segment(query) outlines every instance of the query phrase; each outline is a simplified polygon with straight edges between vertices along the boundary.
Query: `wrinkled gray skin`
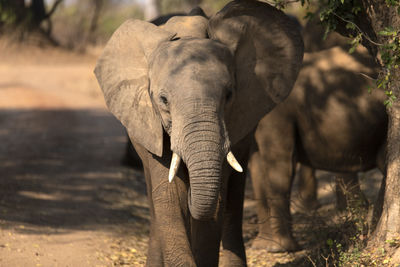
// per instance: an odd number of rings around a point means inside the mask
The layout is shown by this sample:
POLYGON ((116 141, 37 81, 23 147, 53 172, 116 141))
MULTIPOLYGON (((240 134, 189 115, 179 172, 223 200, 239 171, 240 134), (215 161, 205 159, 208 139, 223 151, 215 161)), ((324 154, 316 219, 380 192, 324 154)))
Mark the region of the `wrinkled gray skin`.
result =
POLYGON ((147 266, 218 266, 220 240, 224 248, 223 261, 227 266, 246 266, 241 227, 245 174, 233 171, 225 159, 228 151, 232 151, 242 166, 246 166, 253 132, 259 120, 290 93, 298 74, 303 56, 303 46, 300 34, 289 19, 280 11, 264 3, 253 1, 234 1, 209 20, 199 16, 171 18, 165 25, 159 27, 143 21, 129 20, 119 28, 108 43, 96 66, 95 73, 103 92, 109 109, 124 125, 143 163, 151 216, 150 238, 147 262, 147 266), (173 152, 182 157, 182 163, 172 183, 168 183, 168 170, 173 152))
POLYGON ((376 76, 374 61, 364 52, 349 55, 347 51, 339 47, 335 47, 318 52, 304 54, 303 66, 294 88, 288 98, 260 121, 255 134, 257 145, 256 151, 251 157, 249 165, 256 199, 259 200, 258 209, 259 233, 253 244, 254 247, 263 248, 271 252, 294 251, 300 249, 292 235, 289 199, 297 161, 303 165, 300 173, 303 179, 299 186, 308 189, 303 191, 304 205, 314 205, 315 181, 313 169, 320 169, 338 173, 353 191, 350 193, 359 194, 358 181, 354 179, 356 172, 370 170, 378 165, 382 168, 385 135, 387 127, 387 118, 383 101, 385 97, 383 92, 375 90, 370 96, 367 87, 373 82, 358 73, 363 73, 372 77, 376 76))

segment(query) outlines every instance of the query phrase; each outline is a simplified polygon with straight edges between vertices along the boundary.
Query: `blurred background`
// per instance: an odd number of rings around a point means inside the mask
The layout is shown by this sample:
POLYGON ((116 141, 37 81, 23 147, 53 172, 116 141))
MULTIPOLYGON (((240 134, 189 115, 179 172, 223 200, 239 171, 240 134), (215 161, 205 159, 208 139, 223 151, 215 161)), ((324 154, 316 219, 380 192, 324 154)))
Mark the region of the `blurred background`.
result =
MULTIPOLYGON (((13 40, 35 42, 42 44, 48 43, 70 49, 82 51, 91 46, 104 43, 118 26, 128 18, 143 19, 149 21, 161 15, 168 14, 181 14, 187 13, 196 6, 201 6, 208 16, 212 15, 230 1, 224 0, 143 0, 62 0, 0 0, 0 32, 6 35, 13 40), (32 35, 36 36, 35 40, 32 35)), ((289 7, 289 12, 294 13, 301 17, 299 5, 289 7)))
POLYGON ((207 14, 213 14, 229 1, 223 0, 216 1, 206 0, 202 1, 198 0, 130 0, 50 0, 17 0, 13 1, 5 0, 0 0, 0 28, 2 33, 7 35, 14 40, 25 41, 34 41, 43 43, 47 42, 71 49, 84 50, 86 46, 103 43, 107 40, 115 29, 124 21, 129 18, 133 18, 151 20, 163 14, 176 13, 186 13, 196 6, 202 6, 207 14), (32 33, 48 40, 32 40, 32 33))

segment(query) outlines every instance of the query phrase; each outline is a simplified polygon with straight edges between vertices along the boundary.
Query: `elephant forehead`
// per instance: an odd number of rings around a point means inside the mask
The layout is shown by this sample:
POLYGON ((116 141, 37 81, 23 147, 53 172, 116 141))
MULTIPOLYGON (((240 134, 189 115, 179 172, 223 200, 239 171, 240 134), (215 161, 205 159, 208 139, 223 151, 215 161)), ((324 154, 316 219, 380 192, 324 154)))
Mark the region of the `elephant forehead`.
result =
POLYGON ((151 62, 151 72, 156 71, 159 73, 164 68, 165 70, 161 73, 165 73, 168 75, 181 74, 186 71, 196 70, 203 72, 215 72, 221 71, 223 72, 230 71, 229 68, 233 66, 233 58, 230 52, 224 45, 209 39, 178 39, 180 40, 165 42, 159 46, 153 55, 151 62))
POLYGON ((167 42, 158 48, 159 52, 155 53, 150 65, 150 70, 149 74, 151 89, 154 93, 160 90, 168 90, 171 94, 191 98, 195 97, 202 98, 207 97, 219 99, 227 89, 233 87, 234 82, 232 69, 234 65, 232 64, 233 60, 230 53, 225 46, 214 41, 205 39, 182 39, 180 40, 167 42))
POLYGON ((233 77, 233 59, 229 51, 225 46, 214 41, 206 39, 182 39, 175 41, 170 41, 163 44, 158 47, 158 53, 155 53, 150 65, 149 77, 152 90, 158 90, 165 89, 172 90, 177 93, 195 95, 218 95, 219 98, 223 92, 227 88, 233 87, 234 80, 233 77))

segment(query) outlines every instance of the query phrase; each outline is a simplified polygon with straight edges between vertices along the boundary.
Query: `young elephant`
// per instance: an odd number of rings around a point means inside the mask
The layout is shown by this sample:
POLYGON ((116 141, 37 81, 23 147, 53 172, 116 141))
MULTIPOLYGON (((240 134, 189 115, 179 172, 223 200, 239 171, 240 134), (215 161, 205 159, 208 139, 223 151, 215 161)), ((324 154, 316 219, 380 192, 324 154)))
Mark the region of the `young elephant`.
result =
POLYGON ((171 18, 164 26, 158 27, 150 23, 137 20, 128 20, 113 34, 97 64, 95 72, 110 110, 124 125, 143 163, 151 214, 151 226, 147 266, 217 266, 221 238, 229 266, 244 266, 246 262, 241 230, 245 173, 234 172, 227 163, 238 171, 242 171, 238 161, 246 167, 252 133, 259 120, 290 93, 301 65, 303 54, 303 46, 300 34, 289 19, 280 11, 264 3, 253 1, 233 1, 208 21, 200 16, 171 18))
MULTIPOLYGON (((292 235, 289 203, 291 188, 297 162, 313 168, 342 173, 352 173, 368 170, 377 166, 378 162, 382 162, 387 125, 387 118, 383 102, 385 98, 383 91, 373 91, 370 96, 367 89, 372 82, 360 73, 375 77, 374 62, 366 54, 356 53, 350 56, 347 51, 338 47, 313 53, 305 53, 302 69, 294 88, 288 98, 260 121, 255 134, 258 149, 251 157, 249 165, 254 188, 255 196, 259 201, 258 207, 259 233, 252 247, 263 248, 271 252, 294 251, 299 248, 292 235)), ((312 175, 312 168, 302 169, 303 175, 312 175)))

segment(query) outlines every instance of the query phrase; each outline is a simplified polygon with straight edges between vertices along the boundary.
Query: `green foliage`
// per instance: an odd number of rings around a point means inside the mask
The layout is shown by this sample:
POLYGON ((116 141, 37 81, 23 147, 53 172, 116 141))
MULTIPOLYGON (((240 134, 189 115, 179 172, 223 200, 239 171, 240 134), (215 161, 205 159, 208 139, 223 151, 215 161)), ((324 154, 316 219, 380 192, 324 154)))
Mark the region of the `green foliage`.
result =
POLYGON ((359 45, 361 44, 362 38, 362 33, 357 34, 350 42, 351 46, 349 50, 349 53, 353 53, 358 46, 359 45))
POLYGON ((3 25, 11 25, 15 23, 17 18, 15 11, 12 9, 12 5, 8 4, 7 4, 6 0, 0 0, 0 27, 3 23, 3 25))
MULTIPOLYGON (((390 89, 389 91, 391 81, 392 71, 399 68, 400 62, 400 38, 399 29, 394 29, 391 27, 387 27, 378 33, 380 35, 386 37, 386 42, 380 46, 381 59, 383 63, 384 67, 381 77, 377 82, 377 87, 385 90, 385 94, 389 97, 385 102, 386 105, 391 106, 396 98, 396 97, 390 89)), ((399 2, 393 0, 389 2, 393 2, 399 2)))
POLYGON ((326 32, 334 31, 338 28, 339 22, 346 21, 346 29, 356 30, 356 26, 355 22, 357 14, 361 11, 361 3, 356 0, 338 0, 336 1, 328 1, 327 5, 322 6, 320 14, 320 19, 322 23, 326 26, 326 32))
MULTIPOLYGON (((400 37, 399 35, 400 29, 393 29, 392 27, 388 27, 377 33, 380 35, 385 37, 386 41, 382 44, 374 42, 368 38, 368 36, 357 26, 356 21, 357 16, 361 10, 361 5, 359 1, 349 0, 339 0, 335 1, 328 1, 328 5, 323 10, 320 16, 321 20, 326 26, 326 33, 336 30, 337 24, 341 21, 346 23, 346 29, 348 29, 352 38, 350 52, 351 54, 363 40, 363 38, 377 46, 380 52, 383 66, 383 69, 379 77, 376 81, 376 87, 383 89, 388 98, 384 101, 384 105, 391 106, 396 99, 396 97, 390 88, 392 80, 392 71, 400 66, 400 37)), ((397 7, 398 12, 400 9, 400 4, 399 0, 386 0, 387 6, 397 7)))
POLYGON ((393 7, 398 6, 399 6, 399 2, 400 2, 399 0, 386 0, 387 5, 390 6, 395 6, 393 7))
POLYGON ((390 247, 399 248, 400 246, 400 237, 396 237, 398 238, 389 239, 391 240, 386 240, 386 243, 389 244, 390 247))
MULTIPOLYGON (((312 249, 309 256, 307 257, 313 266, 341 266, 348 267, 383 266, 390 266, 391 259, 387 252, 384 248, 380 247, 373 249, 366 248, 366 240, 368 240, 368 234, 367 211, 363 206, 359 199, 355 198, 350 200, 350 204, 346 212, 342 213, 338 218, 324 224, 316 225, 312 225, 311 233, 316 235, 315 239, 323 241, 317 247, 312 249)), ((400 246, 400 239, 395 239, 385 242, 394 247, 400 246)), ((305 264, 306 267, 311 264, 305 264)))

